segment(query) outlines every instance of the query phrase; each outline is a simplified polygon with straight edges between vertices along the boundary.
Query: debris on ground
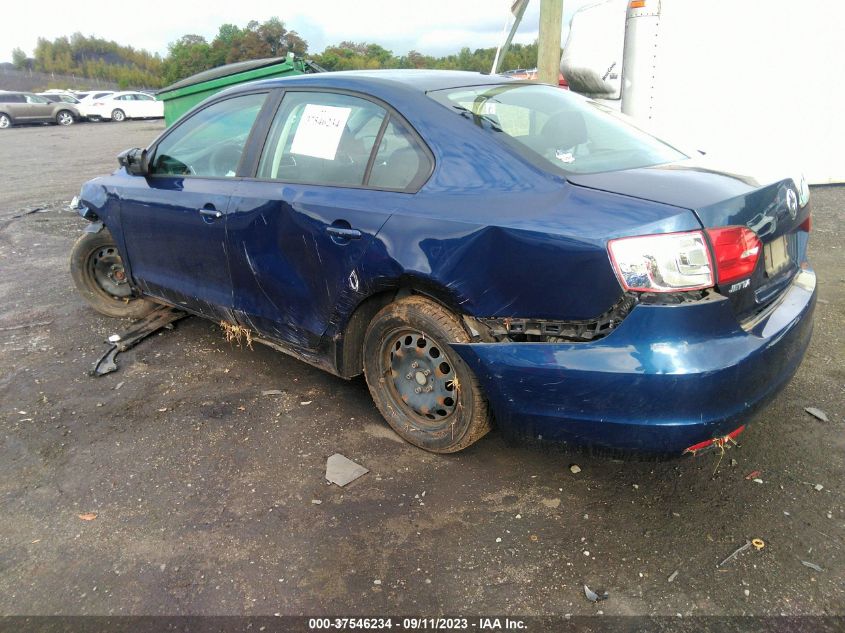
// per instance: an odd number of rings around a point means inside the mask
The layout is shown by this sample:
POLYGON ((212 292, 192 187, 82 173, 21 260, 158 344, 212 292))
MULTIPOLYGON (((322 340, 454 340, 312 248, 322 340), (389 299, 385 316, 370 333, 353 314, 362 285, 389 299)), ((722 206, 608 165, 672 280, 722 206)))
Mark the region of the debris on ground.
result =
POLYGON ((671 583, 676 579, 679 573, 679 570, 675 570, 668 578, 667 580, 670 584, 671 583))
POLYGON ((763 484, 765 482, 760 478, 754 478, 752 481, 755 483, 759 484, 763 484))
POLYGON ((717 569, 722 567, 729 562, 734 559, 741 553, 751 548, 753 543, 749 540, 747 540, 746 543, 735 550, 727 557, 718 564, 717 569))
POLYGON ((585 583, 583 587, 585 596, 588 600, 595 603, 607 599, 609 596, 608 592, 601 590, 597 592, 591 590, 585 583))
POLYGON ((89 512, 87 513, 80 514, 79 513, 78 518, 84 521, 91 521, 95 520, 98 516, 97 513, 93 512, 89 512))
POLYGON ((108 341, 111 346, 107 352, 99 358, 90 372, 92 376, 102 376, 117 371, 116 355, 133 347, 152 334, 176 321, 189 316, 185 312, 166 306, 158 308, 142 319, 135 322, 126 330, 122 333, 109 336, 108 341))
POLYGON ((813 486, 816 491, 821 491, 825 488, 824 487, 822 484, 818 484, 818 483, 813 486))
POLYGON ((315 505, 319 505, 322 504, 322 500, 317 499, 313 499, 312 498, 311 503, 315 505))
POLYGON ((251 351, 253 349, 252 345, 253 339, 252 333, 250 329, 221 320, 218 325, 223 329, 226 341, 231 344, 234 343, 241 347, 242 339, 246 344, 251 351))
POLYGON ((804 411, 816 418, 824 422, 829 422, 829 419, 826 413, 822 410, 818 408, 814 407, 805 407, 804 411))
POLYGON ((342 488, 370 471, 368 469, 358 464, 339 453, 335 453, 327 459, 325 477, 329 482, 334 483, 342 488))
POLYGON ((581 468, 577 464, 574 464, 570 465, 570 470, 573 474, 577 474, 581 472, 581 468))
POLYGON ((765 542, 764 540, 759 538, 754 538, 751 542, 753 546, 757 551, 762 550, 765 546, 765 542))
POLYGON ((19 214, 11 216, 11 219, 18 219, 30 215, 37 213, 44 213, 49 211, 49 209, 45 207, 41 206, 36 207, 22 210, 19 214))
POLYGON ((760 477, 761 471, 759 470, 754 470, 745 476, 746 481, 747 480, 753 480, 760 477))
POLYGON ((284 390, 275 389, 272 389, 268 390, 263 390, 261 393, 262 397, 263 396, 283 395, 285 392, 284 390))
POLYGON ((811 569, 818 572, 822 572, 823 570, 820 566, 814 563, 807 561, 801 560, 802 565, 811 569))

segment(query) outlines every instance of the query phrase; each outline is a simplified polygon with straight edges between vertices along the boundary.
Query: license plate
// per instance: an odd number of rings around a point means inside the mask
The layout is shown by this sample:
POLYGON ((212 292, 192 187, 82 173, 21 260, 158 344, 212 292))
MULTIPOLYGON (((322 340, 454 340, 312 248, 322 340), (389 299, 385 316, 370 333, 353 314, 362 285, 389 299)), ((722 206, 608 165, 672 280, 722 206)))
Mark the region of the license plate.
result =
POLYGON ((790 262, 786 239, 784 235, 771 242, 763 246, 764 253, 765 265, 765 269, 768 276, 773 276, 788 266, 790 262))

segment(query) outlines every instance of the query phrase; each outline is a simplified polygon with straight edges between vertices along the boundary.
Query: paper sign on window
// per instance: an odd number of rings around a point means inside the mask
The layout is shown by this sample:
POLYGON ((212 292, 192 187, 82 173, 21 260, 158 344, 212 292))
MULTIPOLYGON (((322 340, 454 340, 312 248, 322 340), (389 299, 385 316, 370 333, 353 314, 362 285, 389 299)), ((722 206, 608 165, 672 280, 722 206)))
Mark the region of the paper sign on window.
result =
POLYGON ((333 161, 352 108, 310 104, 306 104, 290 149, 290 153, 315 157, 333 161))

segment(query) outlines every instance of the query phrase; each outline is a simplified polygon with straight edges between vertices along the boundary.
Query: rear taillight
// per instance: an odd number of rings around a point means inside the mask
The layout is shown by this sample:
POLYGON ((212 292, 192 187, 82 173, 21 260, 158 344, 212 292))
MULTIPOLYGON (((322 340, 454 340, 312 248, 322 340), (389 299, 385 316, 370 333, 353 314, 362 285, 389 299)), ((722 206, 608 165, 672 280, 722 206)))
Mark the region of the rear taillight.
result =
POLYGON ((718 283, 723 284, 748 277, 752 274, 759 258, 762 248, 762 244, 755 232, 743 226, 730 226, 725 227, 706 229, 712 244, 715 260, 718 283))
POLYGON ((799 230, 804 231, 810 233, 812 229, 812 215, 808 215, 806 219, 802 223, 799 227, 799 230))
POLYGON ((614 268, 625 290, 643 292, 676 292, 708 288, 714 285, 713 269, 709 250, 702 231, 690 232, 661 234, 614 239, 608 242, 608 248, 614 268))

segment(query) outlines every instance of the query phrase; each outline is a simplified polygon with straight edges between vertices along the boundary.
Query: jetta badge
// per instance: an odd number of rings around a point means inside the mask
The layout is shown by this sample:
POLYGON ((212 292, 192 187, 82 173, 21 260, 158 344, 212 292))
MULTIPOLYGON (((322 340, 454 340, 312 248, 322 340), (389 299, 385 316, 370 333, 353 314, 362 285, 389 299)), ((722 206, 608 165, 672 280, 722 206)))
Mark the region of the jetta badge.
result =
POLYGON ((790 213, 793 218, 796 216, 798 208, 798 201, 797 196, 795 192, 792 188, 788 188, 786 195, 786 201, 788 209, 790 213))

